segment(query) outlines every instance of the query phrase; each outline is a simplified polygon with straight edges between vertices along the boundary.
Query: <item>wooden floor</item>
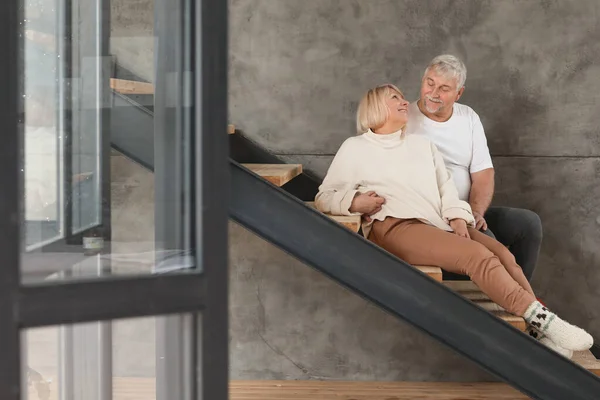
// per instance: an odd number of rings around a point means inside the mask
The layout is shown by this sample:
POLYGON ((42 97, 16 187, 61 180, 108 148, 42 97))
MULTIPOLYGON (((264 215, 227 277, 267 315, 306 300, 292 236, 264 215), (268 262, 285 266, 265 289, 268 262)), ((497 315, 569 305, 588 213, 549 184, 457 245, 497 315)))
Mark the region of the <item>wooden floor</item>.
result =
MULTIPOLYGON (((343 382, 321 381, 231 381, 230 386, 230 400, 485 400, 525 400, 530 398, 506 385, 499 383, 449 383, 427 382, 343 382)), ((156 400, 155 383, 154 378, 115 378, 113 400, 156 400)), ((30 387, 28 400, 58 400, 58 392, 56 382, 52 382, 48 391, 37 392, 35 387, 30 387)))
POLYGON ((530 398, 506 385, 498 383, 443 383, 421 382, 334 382, 312 381, 233 381, 230 386, 230 400, 358 400, 484 400, 524 400, 530 398))
MULTIPOLYGON (((521 400, 529 398, 507 385, 502 383, 397 382, 343 381, 284 381, 261 380, 257 381, 230 381, 230 400, 237 400, 426 400, 521 400)), ((113 400, 156 400, 155 378, 123 377, 113 377, 113 400)), ((42 379, 41 375, 33 374, 28 391, 28 400, 58 400, 58 379, 47 375, 42 379)), ((600 362, 589 351, 576 353, 572 360, 600 377, 600 362)))
MULTIPOLYGON (((112 400, 156 400, 155 378, 119 377, 113 378, 113 393, 112 400)), ((34 383, 27 388, 28 395, 27 400, 59 400, 59 393, 57 379, 52 379, 52 381, 46 384, 34 383)))

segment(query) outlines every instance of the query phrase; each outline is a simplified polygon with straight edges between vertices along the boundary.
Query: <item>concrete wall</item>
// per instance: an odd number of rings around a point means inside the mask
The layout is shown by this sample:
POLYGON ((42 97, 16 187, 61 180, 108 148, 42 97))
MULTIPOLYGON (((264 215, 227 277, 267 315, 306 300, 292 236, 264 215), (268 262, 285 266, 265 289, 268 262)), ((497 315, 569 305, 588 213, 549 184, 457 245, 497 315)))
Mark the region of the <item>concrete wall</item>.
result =
POLYGON ((154 0, 111 0, 111 32, 110 51, 118 63, 140 77, 150 82, 154 82, 154 0))
MULTIPOLYGON (((496 203, 533 209, 541 215, 545 230, 543 249, 533 283, 535 290, 558 312, 600 337, 600 312, 596 306, 600 300, 600 187, 597 177, 600 166, 600 117, 596 105, 600 95, 600 39, 599 8, 597 1, 538 1, 516 2, 478 1, 307 0, 300 2, 276 2, 268 0, 230 0, 230 119, 247 135, 290 162, 301 162, 313 174, 322 177, 342 141, 354 133, 354 115, 358 99, 366 88, 386 81, 398 84, 412 101, 417 98, 421 74, 428 61, 437 54, 449 52, 462 56, 469 70, 463 102, 473 107, 482 118, 497 171, 496 203)), ((232 378, 281 378, 464 380, 489 378, 483 372, 401 323, 394 320, 239 227, 232 228, 232 378)))
MULTIPOLYGON (((599 250, 595 246, 600 238, 600 193, 595 178, 599 169, 600 142, 597 133, 600 116, 595 110, 600 84, 596 79, 600 56, 598 10, 595 0, 550 2, 541 0, 522 2, 423 0, 407 1, 381 0, 306 0, 301 2, 262 0, 230 0, 230 121, 257 142, 291 162, 301 162, 309 172, 322 177, 343 139, 354 134, 354 114, 358 99, 366 88, 386 81, 397 83, 412 101, 416 98, 423 68, 432 57, 443 52, 454 52, 466 61, 469 73, 463 102, 472 106, 483 120, 497 171, 496 203, 531 208, 541 215, 545 229, 544 245, 533 286, 551 307, 600 338, 600 312, 595 306, 600 300, 599 250)), ((231 315, 231 379, 273 379, 484 380, 493 379, 476 366, 343 289, 232 222, 230 229, 231 315)), ((149 27, 148 0, 128 2, 113 0, 113 10, 140 7, 112 18, 116 37, 137 37, 149 27)), ((133 49, 113 41, 113 49, 121 63, 143 76, 151 76, 148 52, 152 52, 151 41, 133 49)))

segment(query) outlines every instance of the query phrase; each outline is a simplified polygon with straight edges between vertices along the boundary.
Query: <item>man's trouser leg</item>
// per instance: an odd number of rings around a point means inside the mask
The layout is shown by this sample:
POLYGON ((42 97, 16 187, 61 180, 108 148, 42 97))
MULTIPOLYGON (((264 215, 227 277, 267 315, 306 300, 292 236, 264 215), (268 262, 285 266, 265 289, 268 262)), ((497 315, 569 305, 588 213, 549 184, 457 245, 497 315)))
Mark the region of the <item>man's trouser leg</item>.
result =
POLYGON ((497 240, 509 248, 515 257, 516 261, 521 267, 526 277, 530 281, 533 275, 539 255, 543 236, 541 220, 537 214, 529 210, 517 208, 505 207, 490 207, 486 213, 485 217, 490 233, 484 232, 489 235, 494 235, 497 240))

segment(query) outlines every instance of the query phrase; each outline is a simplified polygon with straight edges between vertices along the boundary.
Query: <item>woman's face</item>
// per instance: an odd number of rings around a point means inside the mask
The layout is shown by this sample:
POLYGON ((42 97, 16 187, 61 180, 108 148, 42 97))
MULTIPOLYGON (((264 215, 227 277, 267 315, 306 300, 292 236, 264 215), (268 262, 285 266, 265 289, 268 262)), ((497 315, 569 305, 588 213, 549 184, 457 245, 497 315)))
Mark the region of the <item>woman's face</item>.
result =
POLYGON ((408 107, 409 103, 405 100, 403 95, 395 91, 391 91, 389 95, 388 99, 386 99, 386 103, 388 107, 389 113, 388 121, 398 123, 404 126, 408 119, 408 107))

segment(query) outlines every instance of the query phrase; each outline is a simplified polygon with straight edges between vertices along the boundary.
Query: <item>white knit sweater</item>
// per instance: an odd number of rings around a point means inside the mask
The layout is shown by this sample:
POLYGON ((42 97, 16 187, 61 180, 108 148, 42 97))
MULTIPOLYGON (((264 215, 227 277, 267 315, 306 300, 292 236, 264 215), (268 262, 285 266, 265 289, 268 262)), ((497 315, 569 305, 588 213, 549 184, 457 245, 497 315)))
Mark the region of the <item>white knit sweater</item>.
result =
MULTIPOLYGON (((474 226, 474 220, 471 209, 468 203, 459 199, 455 185, 437 148, 427 139, 419 135, 403 135, 401 131, 386 135, 376 134, 370 130, 364 134, 349 138, 341 145, 315 198, 316 207, 321 211, 335 215, 353 215, 349 209, 357 192, 375 191, 378 195, 384 197, 386 201, 381 210, 372 216, 373 220, 383 220, 389 216, 403 219, 408 218, 416 218, 426 223, 447 231, 453 231, 448 222, 453 219, 460 218, 465 220, 469 226, 474 226)), ((371 223, 363 222, 363 232, 367 238, 370 231, 371 223)))

